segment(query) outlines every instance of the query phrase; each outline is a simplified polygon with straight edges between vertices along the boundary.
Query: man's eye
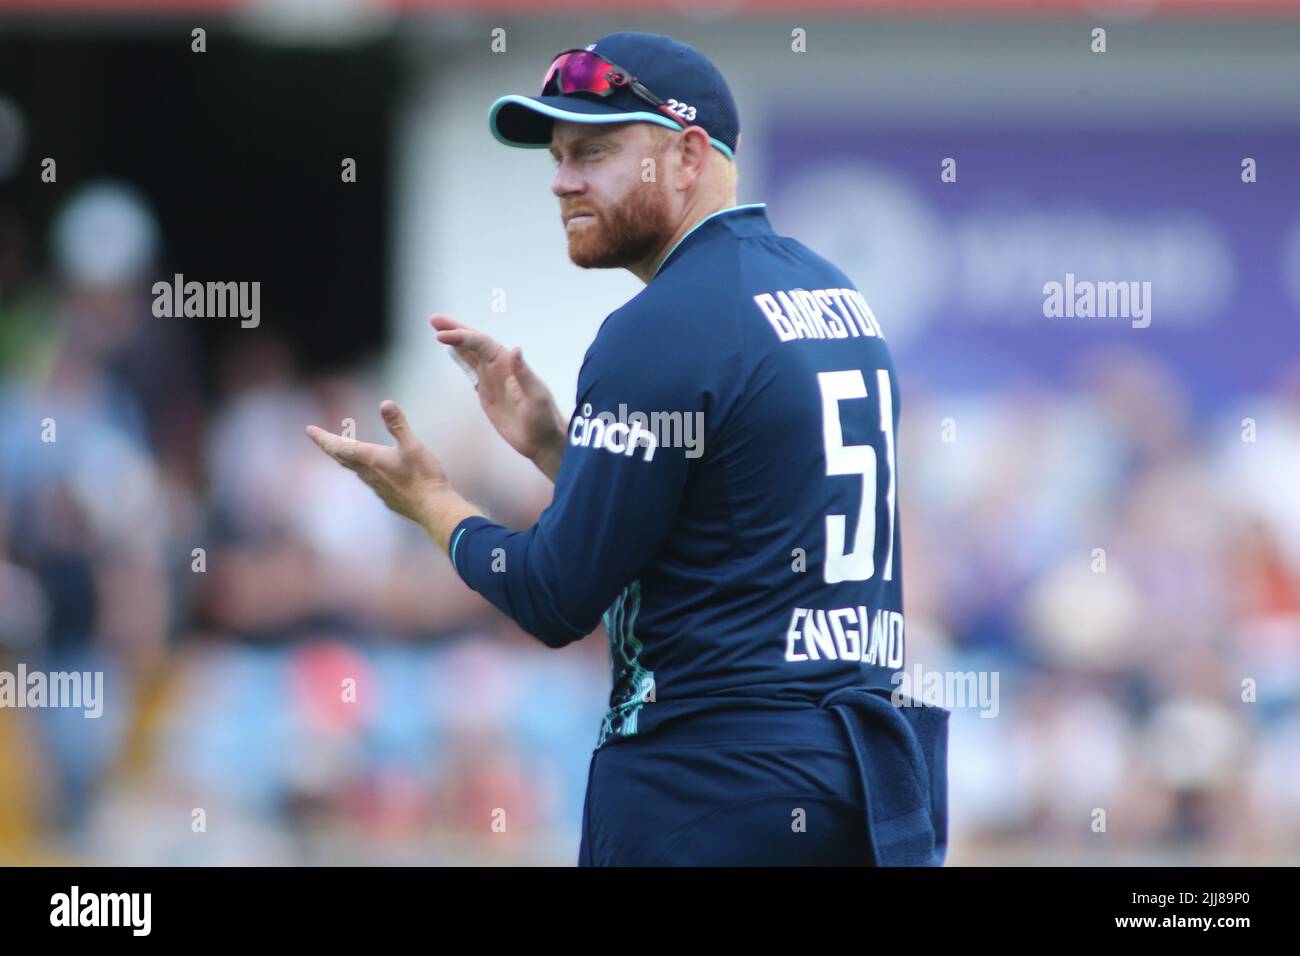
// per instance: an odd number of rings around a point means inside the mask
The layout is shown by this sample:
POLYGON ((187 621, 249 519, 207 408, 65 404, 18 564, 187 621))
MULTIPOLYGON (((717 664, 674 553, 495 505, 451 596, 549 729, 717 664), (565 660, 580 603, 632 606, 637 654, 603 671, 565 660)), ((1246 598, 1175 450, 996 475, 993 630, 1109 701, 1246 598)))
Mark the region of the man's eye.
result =
MULTIPOLYGON (((584 159, 593 158, 604 151, 604 147, 599 145, 592 145, 581 150, 581 154, 584 159)), ((560 165, 562 161, 562 156, 551 154, 551 158, 556 166, 560 165)))

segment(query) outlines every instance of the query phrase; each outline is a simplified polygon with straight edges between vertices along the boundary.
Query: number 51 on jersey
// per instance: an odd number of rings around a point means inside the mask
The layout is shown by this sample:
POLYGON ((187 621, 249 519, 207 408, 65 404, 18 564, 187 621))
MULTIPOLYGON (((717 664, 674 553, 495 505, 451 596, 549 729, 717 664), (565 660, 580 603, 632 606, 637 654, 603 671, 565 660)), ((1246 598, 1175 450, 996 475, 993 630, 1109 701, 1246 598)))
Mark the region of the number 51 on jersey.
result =
MULTIPOLYGON (((823 437, 828 476, 860 475, 861 481, 861 506, 851 550, 845 551, 847 516, 842 514, 825 515, 826 551, 824 579, 828 584, 869 579, 875 574, 874 553, 879 517, 877 513, 877 454, 874 445, 844 445, 840 410, 840 401, 869 397, 862 369, 818 373, 823 415, 823 437)), ((878 369, 875 376, 875 393, 879 407, 879 420, 886 457, 886 506, 887 542, 881 579, 892 582, 896 515, 896 477, 891 383, 887 369, 878 369)))

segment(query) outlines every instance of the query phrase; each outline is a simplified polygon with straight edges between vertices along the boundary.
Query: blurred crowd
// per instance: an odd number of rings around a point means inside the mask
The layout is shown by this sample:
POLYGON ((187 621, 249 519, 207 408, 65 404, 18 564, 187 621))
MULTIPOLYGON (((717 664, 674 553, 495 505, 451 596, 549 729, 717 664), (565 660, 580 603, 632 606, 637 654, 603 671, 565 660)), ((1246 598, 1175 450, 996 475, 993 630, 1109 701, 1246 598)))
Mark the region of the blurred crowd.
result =
MULTIPOLYGON (((463 586, 438 548, 315 448, 302 429, 355 419, 358 437, 380 439, 378 372, 367 364, 327 374, 303 372, 269 320, 256 330, 234 330, 211 360, 202 355, 193 319, 155 319, 149 305, 164 243, 144 197, 119 184, 83 189, 54 221, 47 264, 19 218, 0 209, 0 670, 103 671, 106 702, 99 720, 72 709, 0 710, 0 863, 574 863, 587 767, 610 683, 603 632, 559 652, 544 648, 463 586)), ((1300 364, 1294 375, 1211 411, 1193 410, 1176 375, 1138 351, 1081 354, 1076 384, 1009 383, 994 392, 954 393, 902 373, 901 511, 910 668, 998 674, 998 716, 967 707, 954 711, 950 747, 951 863, 1300 862, 1300 364)), ((526 527, 547 503, 546 481, 505 482, 471 465, 464 489, 504 523, 526 527)), ((483 429, 440 451, 460 462, 488 461, 483 429)))
MULTIPOLYGON (((4 221, 0 309, 0 670, 103 671, 104 716, 87 720, 77 709, 0 710, 0 859, 149 863, 575 861, 587 765, 608 691, 608 653, 597 636, 560 655, 528 637, 460 582, 442 552, 414 526, 391 515, 371 492, 317 450, 303 430, 311 422, 337 430, 351 417, 362 439, 382 436, 371 369, 306 376, 296 368, 292 350, 266 329, 233 330, 218 359, 212 395, 204 395, 195 323, 152 316, 149 274, 159 258, 157 231, 142 197, 115 184, 80 194, 54 223, 52 276, 39 282, 17 220, 4 221)), ((544 478, 525 489, 478 484, 478 498, 500 519, 526 527, 544 507, 544 478)), ((475 451, 447 449, 460 462, 475 451)))
POLYGON ((902 416, 901 449, 909 653, 929 670, 997 673, 1000 698, 995 718, 966 706, 953 714, 950 766, 955 830, 966 860, 1053 863, 1238 863, 1300 861, 1300 481, 1300 362, 1271 390, 1194 409, 1186 389, 1150 355, 1105 350, 1079 356, 1076 383, 1067 389, 1013 382, 996 394, 958 396, 916 390, 902 416))

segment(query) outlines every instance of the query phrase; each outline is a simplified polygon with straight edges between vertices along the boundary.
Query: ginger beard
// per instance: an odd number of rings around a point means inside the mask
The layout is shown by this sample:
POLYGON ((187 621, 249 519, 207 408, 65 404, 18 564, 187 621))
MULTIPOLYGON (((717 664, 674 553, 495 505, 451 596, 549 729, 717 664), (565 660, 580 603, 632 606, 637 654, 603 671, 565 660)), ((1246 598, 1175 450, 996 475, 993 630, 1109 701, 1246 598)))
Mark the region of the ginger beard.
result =
POLYGON ((587 200, 579 204, 594 211, 595 217, 571 228, 567 227, 569 256, 572 262, 582 268, 619 268, 642 262, 661 249, 673 235, 666 196, 658 183, 636 180, 620 200, 601 207, 587 200))

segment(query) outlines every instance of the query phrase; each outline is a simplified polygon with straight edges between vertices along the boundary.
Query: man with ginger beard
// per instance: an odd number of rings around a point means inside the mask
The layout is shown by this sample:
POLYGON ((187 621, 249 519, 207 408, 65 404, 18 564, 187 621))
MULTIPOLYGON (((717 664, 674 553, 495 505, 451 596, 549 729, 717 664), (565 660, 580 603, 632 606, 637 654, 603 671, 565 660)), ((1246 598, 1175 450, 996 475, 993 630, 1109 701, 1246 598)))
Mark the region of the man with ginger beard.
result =
POLYGON ((482 407, 499 434, 556 484, 553 499, 532 528, 516 532, 491 520, 452 488, 440 461, 418 441, 393 401, 380 406, 396 447, 359 442, 308 427, 311 438, 444 548, 461 578, 543 643, 558 648, 587 636, 603 620, 612 652, 612 691, 590 764, 579 865, 942 865, 947 843, 946 749, 948 711, 897 693, 905 642, 896 451, 899 392, 890 352, 868 303, 841 270, 802 244, 773 231, 763 203, 737 205, 735 161, 741 131, 733 97, 721 73, 698 50, 667 37, 626 31, 556 55, 538 96, 504 95, 489 109, 489 129, 505 145, 550 150, 570 259, 582 268, 626 268, 647 286, 604 320, 582 363, 574 412, 566 417, 519 352, 447 316, 432 317, 437 334, 473 370, 482 407), (702 443, 683 448, 681 422, 702 422, 702 443))
POLYGON ((647 283, 668 250, 705 215, 735 206, 736 176, 734 162, 700 143, 695 148, 705 156, 697 187, 689 193, 689 208, 674 210, 672 193, 659 177, 643 178, 643 168, 658 169, 674 142, 674 134, 642 121, 598 126, 556 120, 549 150, 558 170, 551 190, 559 197, 571 261, 582 268, 626 268, 647 283))

